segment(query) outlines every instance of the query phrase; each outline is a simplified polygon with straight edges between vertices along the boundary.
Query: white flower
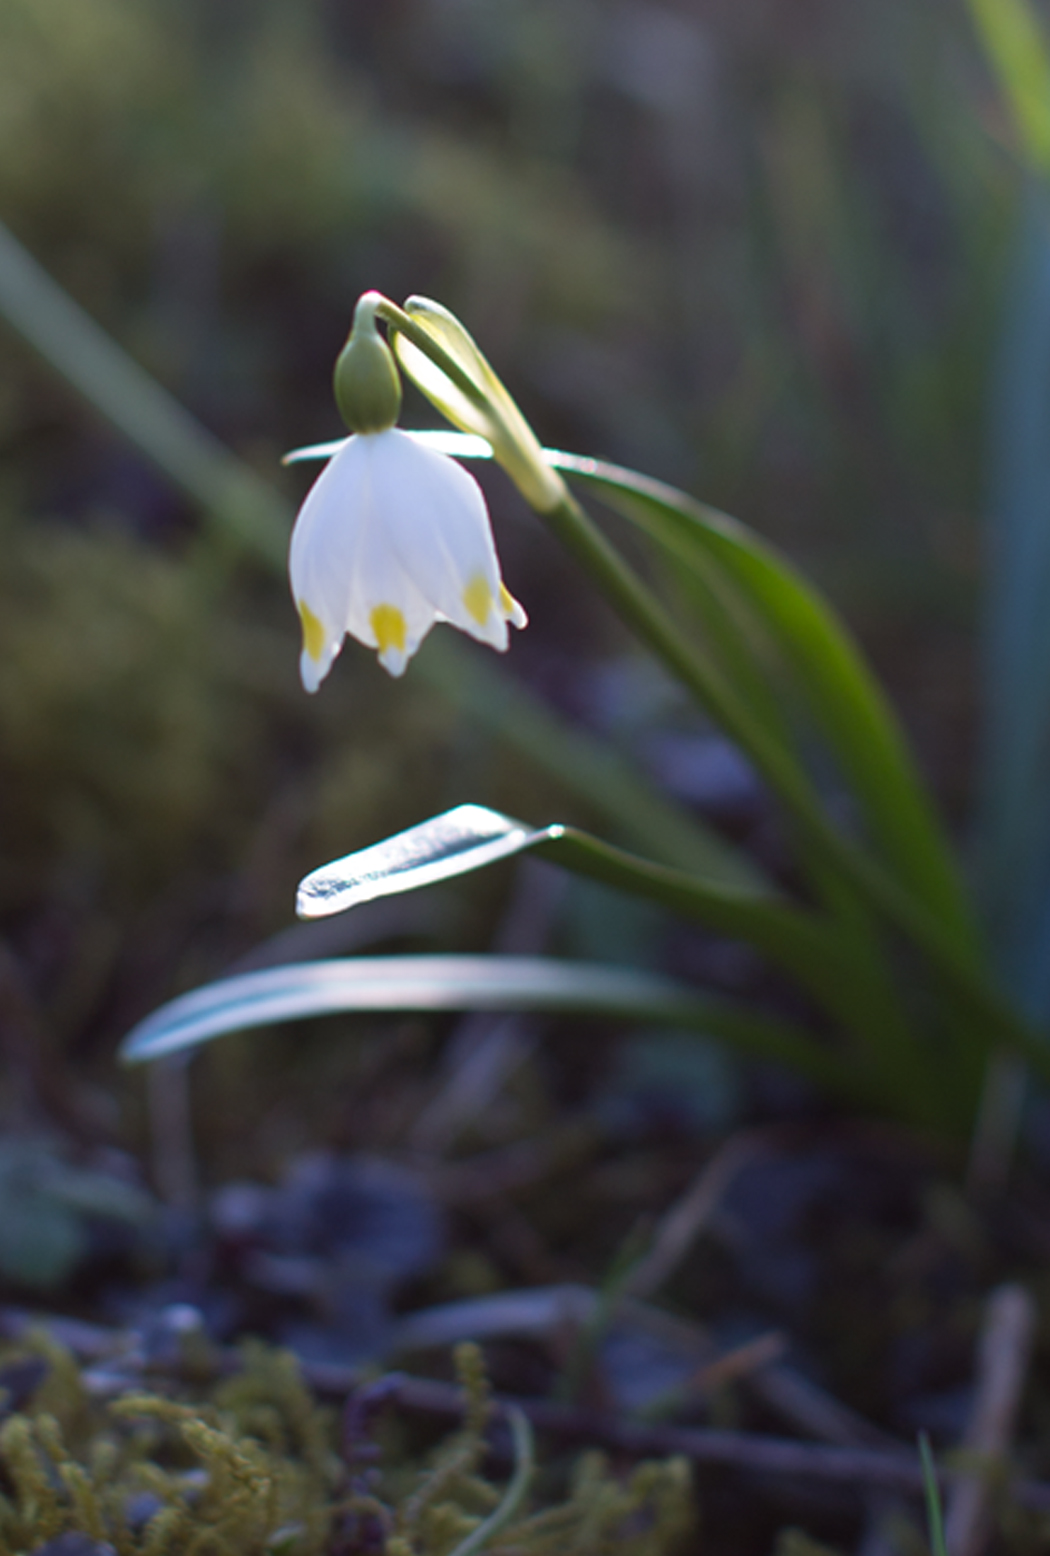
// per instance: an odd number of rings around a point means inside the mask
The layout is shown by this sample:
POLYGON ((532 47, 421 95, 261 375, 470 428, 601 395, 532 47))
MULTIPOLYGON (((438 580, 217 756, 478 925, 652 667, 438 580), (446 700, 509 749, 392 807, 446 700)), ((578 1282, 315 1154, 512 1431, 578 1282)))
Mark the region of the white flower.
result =
POLYGON ((474 479, 450 458, 420 444, 409 433, 393 429, 352 435, 326 466, 306 498, 293 530, 289 564, 291 587, 304 629, 300 673, 307 692, 315 692, 339 653, 346 633, 379 652, 380 663, 393 675, 399 676, 435 621, 446 621, 502 652, 508 645, 508 621, 519 627, 526 625, 526 614, 503 586, 484 497, 474 479))

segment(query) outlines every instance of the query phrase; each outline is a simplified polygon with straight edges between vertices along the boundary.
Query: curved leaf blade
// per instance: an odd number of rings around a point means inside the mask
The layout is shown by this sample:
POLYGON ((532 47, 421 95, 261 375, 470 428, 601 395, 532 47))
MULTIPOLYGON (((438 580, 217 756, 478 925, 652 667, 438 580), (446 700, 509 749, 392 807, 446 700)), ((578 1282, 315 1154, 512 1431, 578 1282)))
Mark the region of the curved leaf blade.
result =
POLYGON ((791 903, 770 888, 732 888, 640 857, 572 827, 557 823, 537 828, 482 806, 464 805, 427 820, 380 843, 321 866, 303 879, 296 899, 300 917, 324 917, 383 896, 428 886, 532 849, 553 862, 615 888, 648 898, 675 912, 699 919, 718 932, 748 941, 787 968, 842 1016, 853 990, 841 967, 844 948, 833 923, 791 903))
POLYGON ((474 870, 530 849, 542 849, 547 856, 585 873, 598 874, 610 884, 654 898, 673 910, 688 912, 705 905, 736 923, 741 910, 772 907, 789 916, 805 917, 765 883, 749 880, 730 886, 646 860, 601 841, 580 830, 557 823, 538 828, 481 805, 465 804, 433 817, 379 843, 318 867, 303 879, 297 893, 297 914, 304 918, 326 917, 382 896, 418 889, 474 870))
POLYGON ((1034 169, 1045 176, 1050 172, 1050 50, 1040 16, 1031 0, 969 0, 970 12, 1013 118, 1020 147, 1034 169))
MULTIPOLYGON (((582 481, 619 513, 641 527, 717 594, 729 579, 774 641, 865 814, 871 834, 900 882, 935 915, 958 951, 969 957, 982 956, 960 875, 891 707, 850 636, 831 609, 789 563, 740 522, 659 481, 606 462, 546 448, 543 456, 552 466, 582 481)), ((492 457, 484 439, 439 432, 419 434, 434 446, 462 458, 492 457)))
POLYGON ((140 1063, 187 1050, 226 1033, 326 1014, 356 1012, 477 1010, 521 1010, 569 1013, 690 1028, 723 1039, 748 1052, 792 1066, 821 1083, 846 1091, 861 1089, 849 1069, 802 1031, 780 1020, 756 1016, 725 1001, 707 999, 670 978, 605 965, 526 957, 449 955, 350 958, 270 968, 209 984, 166 1004, 133 1029, 121 1045, 120 1055, 125 1063, 140 1063))
POLYGON ((849 635, 828 606, 795 570, 742 524, 667 485, 613 465, 547 450, 551 464, 576 476, 618 512, 636 523, 686 565, 704 573, 714 563, 728 573, 769 629, 794 675, 816 722, 861 805, 872 836, 901 881, 949 928, 958 946, 973 953, 975 932, 956 866, 888 702, 849 635))
POLYGON ((534 845, 547 835, 501 814, 478 805, 464 804, 373 845, 318 868, 303 879, 297 891, 296 912, 300 918, 325 917, 382 896, 418 889, 491 864, 534 845))
POLYGON ((577 829, 558 824, 537 828, 479 806, 464 806, 433 818, 385 842, 321 867, 307 878, 300 892, 300 911, 315 916, 337 912, 380 895, 427 885, 530 849, 554 863, 697 920, 720 933, 749 942, 774 963, 788 971, 853 1038, 853 1054, 862 1053, 869 1092, 878 1091, 897 1108, 911 1114, 929 1092, 923 1053, 906 1031, 894 1032, 886 1010, 878 974, 837 921, 798 907, 769 888, 733 889, 634 855, 577 829))
POLYGON ((452 634, 434 634, 428 639, 417 660, 416 673, 428 679, 449 702, 483 724, 496 737, 522 755, 532 768, 546 773, 585 804, 588 816, 601 816, 626 846, 732 889, 761 890, 769 884, 758 866, 741 850, 688 810, 654 788, 621 752, 564 719, 514 677, 502 672, 495 658, 452 634))

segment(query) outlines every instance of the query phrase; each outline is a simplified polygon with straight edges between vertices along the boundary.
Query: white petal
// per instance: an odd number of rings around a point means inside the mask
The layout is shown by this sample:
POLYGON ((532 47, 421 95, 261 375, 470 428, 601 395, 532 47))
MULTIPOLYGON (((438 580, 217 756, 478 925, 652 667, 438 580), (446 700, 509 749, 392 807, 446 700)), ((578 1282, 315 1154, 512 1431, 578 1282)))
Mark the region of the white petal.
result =
POLYGON ((366 518, 357 528, 357 544, 351 576, 351 588, 346 629, 365 646, 378 649, 380 661, 391 674, 400 675, 439 614, 402 568, 385 532, 381 513, 375 512, 373 492, 362 498, 366 518))
POLYGON ((528 616, 521 604, 503 586, 501 593, 501 608, 506 620, 517 629, 524 629, 528 624, 528 616))
POLYGON ((304 646, 299 669, 307 691, 316 690, 339 652, 346 633, 378 651, 381 664, 398 676, 436 620, 446 620, 500 650, 507 646, 507 621, 524 626, 525 614, 503 587, 484 498, 476 482, 456 463, 397 430, 354 436, 341 446, 306 497, 292 535, 289 563, 292 590, 304 624, 304 646))
POLYGON ((375 489, 394 550, 403 568, 442 616, 466 632, 502 650, 507 646, 506 622, 500 606, 500 573, 486 506, 480 487, 460 465, 402 433, 385 434, 373 453, 375 489))
POLYGON ((292 593, 304 621, 304 647, 299 666, 306 690, 316 690, 339 651, 347 628, 355 535, 353 496, 360 460, 355 450, 358 439, 351 439, 323 470, 303 503, 290 540, 289 569, 292 593))

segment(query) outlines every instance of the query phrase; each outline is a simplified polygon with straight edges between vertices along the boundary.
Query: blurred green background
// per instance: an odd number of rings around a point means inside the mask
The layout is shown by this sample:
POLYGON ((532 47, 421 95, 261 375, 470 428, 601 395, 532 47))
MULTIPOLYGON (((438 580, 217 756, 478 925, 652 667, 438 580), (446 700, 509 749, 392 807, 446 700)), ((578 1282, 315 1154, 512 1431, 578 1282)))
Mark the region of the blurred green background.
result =
MULTIPOLYGON (((310 472, 279 470, 283 450, 340 433, 328 377, 359 292, 436 296, 464 319, 547 443, 624 462, 693 490, 768 534, 828 590, 873 654, 951 816, 970 801, 985 403, 1023 181, 998 100, 962 4, 944 0, 386 0, 0 0, 0 219, 112 336, 249 465, 297 501, 310 472)), ((197 512, 3 324, 0 422, 0 996, 62 1051, 107 1061, 120 1032, 165 995, 224 968, 290 920, 294 882, 304 869, 463 799, 492 803, 535 820, 588 818, 586 801, 505 747, 482 719, 438 695, 420 668, 395 685, 353 644, 315 700, 297 687, 297 621, 282 586, 203 534, 197 512)), ((627 659, 627 642, 496 474, 484 474, 509 583, 532 616, 504 668, 571 719, 623 739, 679 712, 627 659)), ((494 878, 440 929, 446 944, 484 944, 494 878)), ((410 397, 405 423, 434 424, 429 406, 410 397)))

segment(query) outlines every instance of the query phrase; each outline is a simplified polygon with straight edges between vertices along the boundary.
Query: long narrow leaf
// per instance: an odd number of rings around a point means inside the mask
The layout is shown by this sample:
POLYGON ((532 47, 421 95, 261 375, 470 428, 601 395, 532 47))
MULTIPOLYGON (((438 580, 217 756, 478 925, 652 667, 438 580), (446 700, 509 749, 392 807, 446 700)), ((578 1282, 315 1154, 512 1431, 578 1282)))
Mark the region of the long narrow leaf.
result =
POLYGON ((368 848, 318 868, 300 884, 296 910, 304 917, 317 917, 345 910, 382 895, 412 890, 530 849, 564 867, 696 919, 717 932, 745 940, 786 971, 854 1038, 854 1054, 867 1070, 869 1087, 905 1114, 922 1112, 926 1123, 930 1109, 962 1108, 973 1098, 949 1097, 943 1088, 929 1085, 924 1052, 904 1034, 894 1034, 877 970, 833 920, 798 907, 771 890, 731 890, 620 850, 575 828, 558 825, 537 828, 478 806, 461 806, 368 848))
POLYGON ((988 587, 985 610, 983 725, 981 747, 981 782, 975 853, 982 896, 1002 975, 1032 1017, 1045 1021, 1050 1014, 1050 629, 1050 361, 1050 203, 1043 188, 1029 190, 992 386, 989 464, 988 587))
POLYGON ((121 1057, 128 1063, 139 1063, 186 1050, 226 1033, 339 1012, 482 1010, 522 1010, 570 1013, 689 1028, 723 1039, 745 1051, 786 1064, 846 1093, 860 1091, 859 1078, 806 1034, 787 1023, 756 1016, 725 1001, 706 999, 670 979, 598 964, 564 962, 542 958, 482 956, 406 956, 354 958, 280 966, 212 983, 168 1003, 132 1030, 122 1044, 121 1057))
POLYGON ((938 917, 957 943, 973 955, 975 938, 959 877, 924 789, 910 759, 894 715, 844 628, 812 589, 773 551, 736 521, 659 482, 602 462, 551 452, 550 462, 578 477, 617 510, 643 527, 686 565, 703 572, 713 561, 728 571, 757 608, 794 671, 817 724, 839 762, 864 812, 872 837, 897 876, 938 917))
MULTIPOLYGON (((548 460, 612 493, 642 526, 664 530, 668 549, 693 565, 707 546, 740 577, 800 668, 797 679, 812 692, 813 707, 826 718, 828 739, 836 737, 836 712, 844 716, 841 766, 856 773, 856 785, 869 814, 869 832, 883 843, 881 860, 846 836, 831 821, 793 754, 757 722, 752 709, 716 664, 702 661, 659 617, 655 599, 582 513, 558 510, 558 532, 632 621, 645 618, 642 634, 741 743, 785 803, 817 865, 836 871, 864 909, 898 933, 921 954, 943 1004, 947 1032, 958 1053, 953 1075, 973 1103, 973 1081, 991 1050, 1001 1046, 1027 1053, 1043 1073, 1049 1060, 1029 1026, 996 990, 951 857, 888 706, 842 627, 814 593, 743 527, 658 482, 590 460, 545 450, 548 460)), ((878 958, 849 956, 849 945, 865 927, 854 920, 846 936, 824 935, 825 947, 841 974, 841 1001, 852 1003, 858 1031, 878 1025, 863 1016, 869 979, 879 976, 878 958)), ((440 435, 440 442, 452 452, 476 456, 478 442, 440 435)), ((749 915, 749 939, 762 916, 749 915)))
POLYGON ((224 446, 114 341, 47 273, 1 222, 0 227, 0 313, 89 403, 153 461, 167 477, 216 518, 225 533, 259 559, 283 570, 291 518, 281 494, 224 446))
MULTIPOLYGON (((661 482, 611 464, 546 448, 543 455, 551 464, 583 482, 612 507, 657 539, 676 559, 718 588, 725 576, 731 579, 774 639, 823 736, 853 788, 873 838, 900 886, 920 904, 946 947, 971 964, 980 963, 982 952, 957 867, 889 704, 844 626, 818 595, 774 549, 734 519, 661 482)), ((490 452, 482 439, 441 432, 421 435, 434 446, 464 458, 487 457, 490 452)), ((318 450, 302 450, 301 457, 317 457, 318 450)))
POLYGON ((969 0, 970 10, 979 35, 995 71, 1015 123, 1022 149, 1034 167, 1045 175, 1050 173, 1050 49, 1038 14, 1031 0, 969 0))
POLYGON ((654 858, 699 873, 712 882, 732 890, 763 890, 769 885, 759 868, 747 855, 685 809, 658 792, 633 764, 608 744, 574 726, 522 684, 504 672, 495 659, 450 634, 433 634, 421 652, 415 669, 453 706, 479 721, 495 737, 508 745, 536 770, 545 773, 585 804, 589 814, 603 819, 625 843, 654 858))
POLYGON ((537 828, 479 805, 460 805, 377 844, 319 867, 300 882, 295 909, 301 918, 317 918, 341 912, 374 899, 427 886, 529 850, 616 887, 646 896, 673 910, 700 917, 721 932, 753 940, 785 959, 813 960, 815 966, 827 961, 828 944, 816 919, 767 888, 729 888, 638 857, 604 843, 575 828, 557 824, 537 828))

